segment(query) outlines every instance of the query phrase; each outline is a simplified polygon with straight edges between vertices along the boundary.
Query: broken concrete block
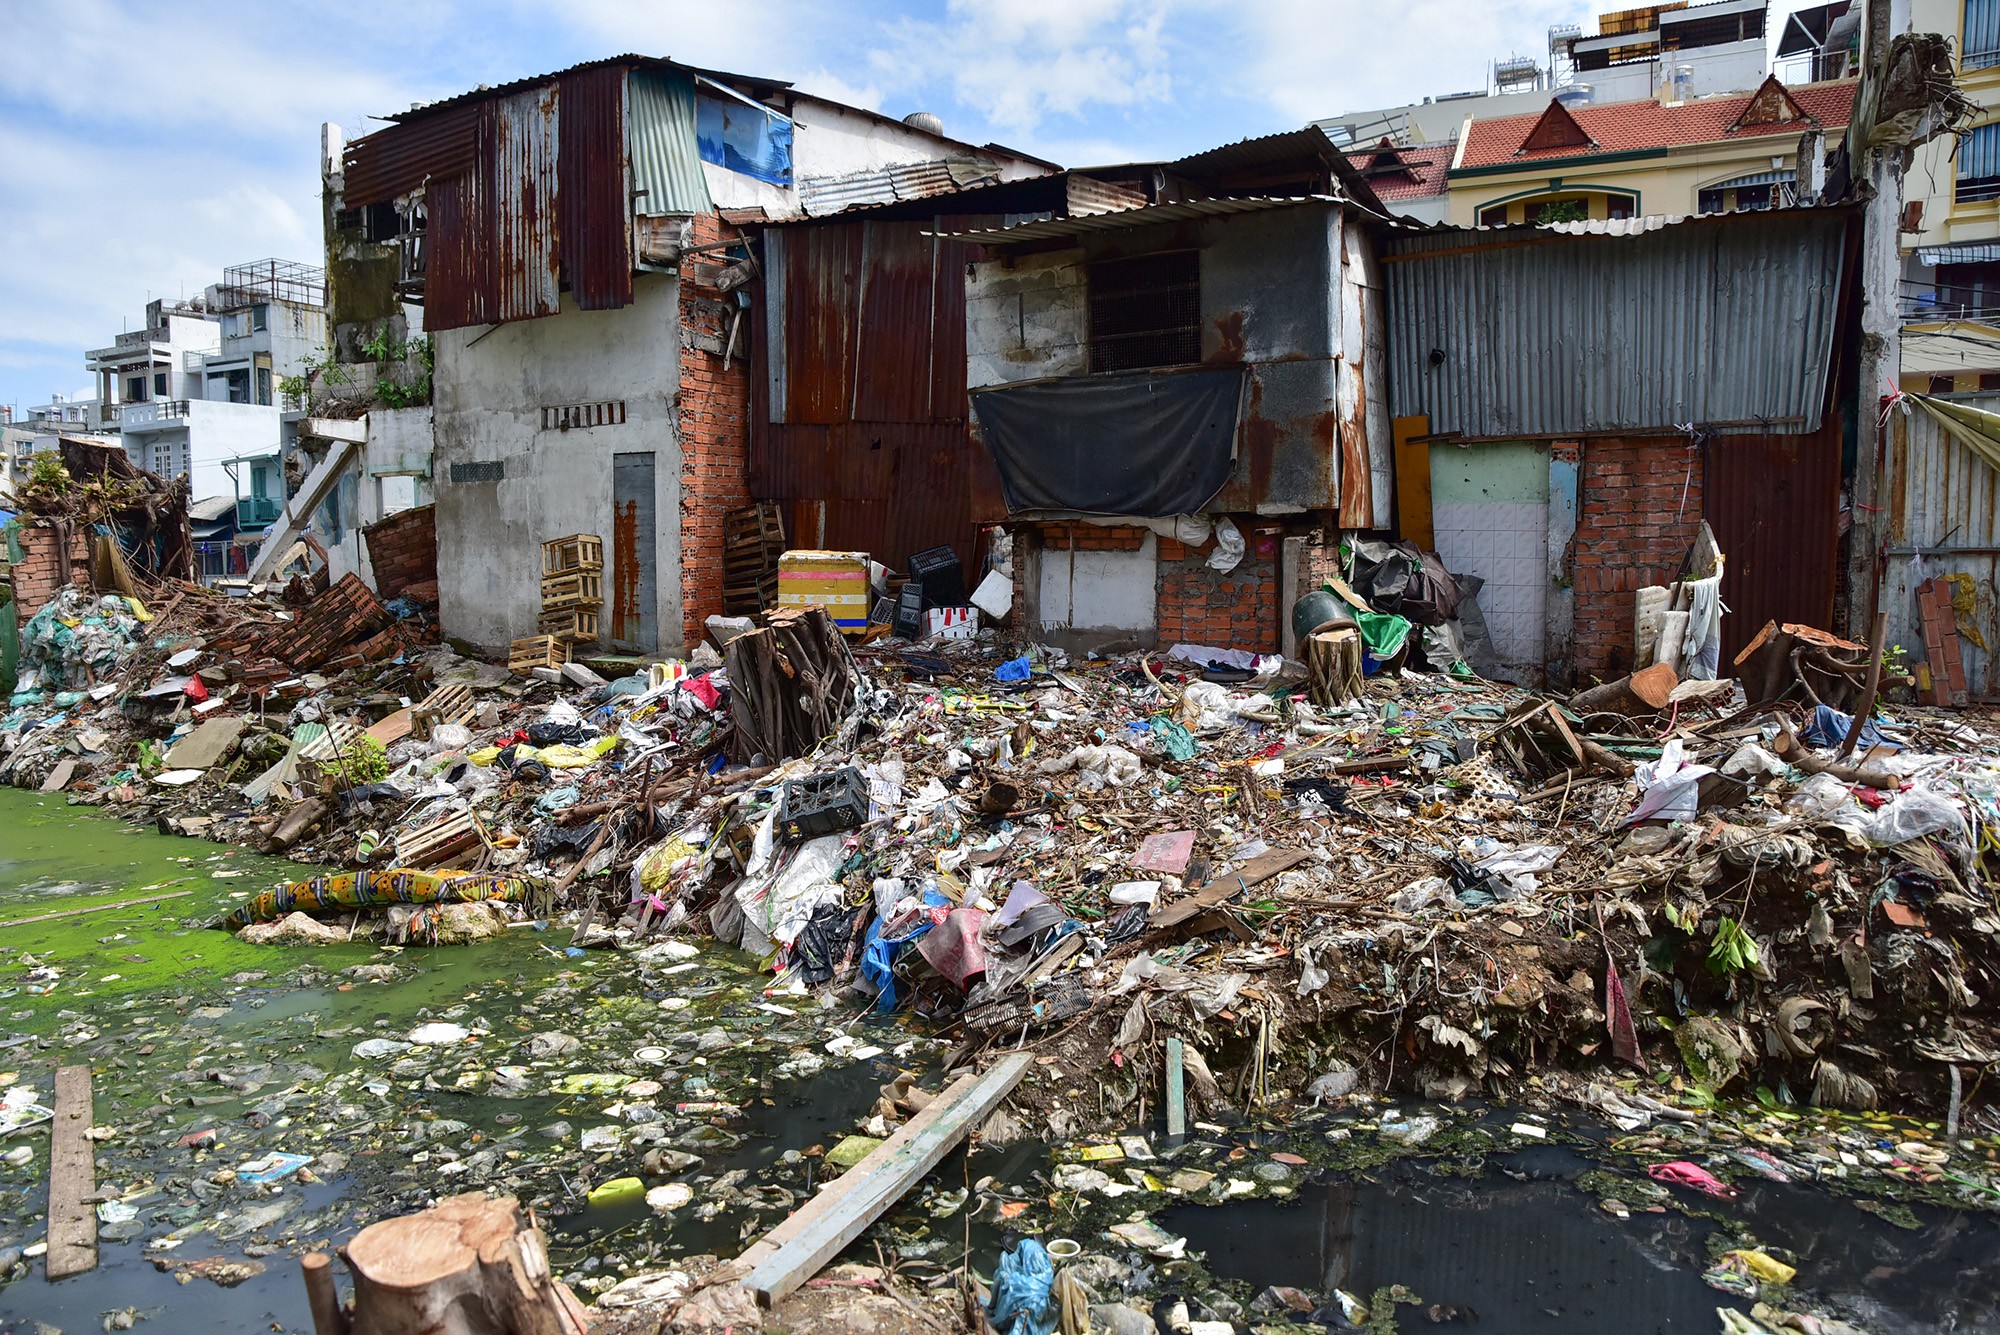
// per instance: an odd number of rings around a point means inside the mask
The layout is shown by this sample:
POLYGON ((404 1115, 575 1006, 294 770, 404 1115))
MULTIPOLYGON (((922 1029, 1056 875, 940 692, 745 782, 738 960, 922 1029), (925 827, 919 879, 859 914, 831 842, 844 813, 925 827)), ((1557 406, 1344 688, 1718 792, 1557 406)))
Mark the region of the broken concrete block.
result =
POLYGON ((563 674, 559 669, 546 667, 537 667, 532 669, 530 675, 537 680, 554 684, 560 683, 563 679, 563 674))
POLYGON ((562 679, 578 687, 589 689, 600 688, 607 684, 605 679, 583 664, 572 662, 563 665, 560 671, 562 679))
POLYGON ((165 757, 166 766, 173 769, 206 769, 221 760, 236 744, 248 725, 248 720, 240 717, 211 719, 201 724, 169 750, 165 757))

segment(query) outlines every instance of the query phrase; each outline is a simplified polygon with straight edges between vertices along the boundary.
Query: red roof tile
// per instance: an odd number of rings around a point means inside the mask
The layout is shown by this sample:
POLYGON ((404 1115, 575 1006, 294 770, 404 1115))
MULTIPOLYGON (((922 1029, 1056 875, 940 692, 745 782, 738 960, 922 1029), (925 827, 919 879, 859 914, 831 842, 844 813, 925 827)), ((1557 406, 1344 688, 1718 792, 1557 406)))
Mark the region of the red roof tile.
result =
POLYGON ((1379 199, 1386 201, 1437 196, 1445 193, 1447 173, 1456 144, 1449 142, 1435 144, 1389 148, 1378 146, 1349 150, 1347 156, 1368 182, 1379 199), (1371 173, 1371 166, 1379 155, 1393 152, 1408 170, 1408 175, 1392 172, 1371 173))
MULTIPOLYGON (((1749 126, 1731 131, 1757 94, 1744 94, 1706 98, 1669 107, 1652 99, 1614 104, 1571 106, 1569 110, 1595 143, 1521 152, 1519 147, 1547 112, 1474 122, 1469 126, 1459 167, 1468 168, 1592 156, 1648 149, 1731 142, 1745 138, 1776 135, 1795 136, 1805 127, 1796 121, 1749 126)), ((1786 90, 1809 117, 1826 129, 1844 127, 1848 121, 1856 88, 1854 80, 1800 86, 1786 90)))

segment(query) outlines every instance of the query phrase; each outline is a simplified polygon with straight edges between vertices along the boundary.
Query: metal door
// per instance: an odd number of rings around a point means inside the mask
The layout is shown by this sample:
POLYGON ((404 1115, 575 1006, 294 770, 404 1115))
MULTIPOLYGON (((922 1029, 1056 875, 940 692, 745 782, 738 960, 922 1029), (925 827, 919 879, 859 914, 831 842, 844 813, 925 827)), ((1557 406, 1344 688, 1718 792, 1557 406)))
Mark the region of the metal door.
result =
POLYGON ((658 591, 654 452, 614 454, 612 561, 609 637, 617 648, 649 653, 657 650, 659 634, 657 619, 658 591))

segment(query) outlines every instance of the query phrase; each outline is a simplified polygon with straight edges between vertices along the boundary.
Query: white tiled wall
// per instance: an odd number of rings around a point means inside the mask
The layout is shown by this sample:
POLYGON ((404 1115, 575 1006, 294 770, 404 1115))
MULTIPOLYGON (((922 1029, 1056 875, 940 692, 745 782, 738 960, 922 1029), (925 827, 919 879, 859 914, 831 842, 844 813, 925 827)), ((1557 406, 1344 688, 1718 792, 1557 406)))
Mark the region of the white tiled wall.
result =
POLYGON ((1544 620, 1548 586, 1547 503, 1441 503, 1434 505, 1433 522, 1438 554, 1451 572, 1477 574, 1487 582, 1477 597, 1498 658, 1509 668, 1525 671, 1537 668, 1543 662, 1544 620))

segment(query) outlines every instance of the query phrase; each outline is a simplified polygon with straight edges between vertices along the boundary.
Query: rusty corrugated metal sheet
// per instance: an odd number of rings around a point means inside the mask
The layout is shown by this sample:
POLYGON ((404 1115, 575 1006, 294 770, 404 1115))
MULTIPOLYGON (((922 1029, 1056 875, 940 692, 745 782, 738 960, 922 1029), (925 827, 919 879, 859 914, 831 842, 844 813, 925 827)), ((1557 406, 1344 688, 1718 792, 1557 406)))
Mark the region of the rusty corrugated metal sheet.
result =
POLYGON ((868 551, 896 569, 906 570, 912 553, 943 544, 951 544, 970 568, 977 536, 972 517, 969 485, 973 448, 962 423, 846 423, 830 426, 771 424, 761 448, 753 448, 750 477, 752 493, 762 498, 784 501, 793 509, 795 543, 868 551))
POLYGON ((425 241, 425 328, 433 332, 488 323, 488 285, 483 259, 487 254, 486 209, 481 202, 478 175, 468 172, 452 178, 432 178, 426 188, 428 226, 425 241))
POLYGON ((925 198, 1000 183, 999 166, 988 159, 952 158, 879 167, 847 174, 802 179, 797 187, 802 208, 810 217, 832 216, 850 209, 925 198))
POLYGON ((348 209, 383 203, 422 188, 427 179, 458 176, 473 170, 477 151, 477 105, 466 104, 389 127, 346 144, 343 155, 343 200, 348 209))
POLYGON ((1725 556, 1722 600, 1732 613, 1723 620, 1722 662, 1726 664, 1768 621, 1797 622, 1828 629, 1832 621, 1839 561, 1838 520, 1842 443, 1839 416, 1830 414, 1818 431, 1803 435, 1738 435, 1715 437, 1707 446, 1703 478, 1704 514, 1725 556))
POLYGON ((858 223, 862 231, 862 287, 858 297, 860 317, 854 351, 854 386, 850 415, 854 420, 876 422, 919 422, 931 418, 932 361, 936 291, 933 242, 916 223, 858 223))
MULTIPOLYGON (((1964 445, 1952 439, 1929 414, 1914 409, 1894 414, 1890 420, 1887 473, 1891 526, 1879 605, 1888 615, 1888 643, 1903 645, 1912 662, 1928 660, 1915 589, 1927 579, 1963 575, 1972 580, 1972 612, 1958 616, 1965 677, 1974 696, 2000 699, 2000 571, 2000 475, 1964 445)), ((2000 413, 2000 394, 1953 396, 1952 402, 2000 413)))
POLYGON ((854 341, 858 319, 856 304, 862 265, 862 223, 795 230, 787 234, 784 245, 784 327, 773 334, 782 340, 784 362, 782 372, 786 396, 783 418, 786 422, 828 424, 845 420, 851 415, 854 341))
POLYGON ((558 215, 560 219, 561 267, 577 305, 584 310, 616 309, 631 303, 633 286, 632 227, 628 214, 629 192, 626 128, 627 70, 621 66, 604 66, 565 75, 559 83, 558 215))
POLYGON ((556 86, 547 85, 481 104, 481 137, 488 150, 484 163, 490 185, 492 317, 501 322, 551 315, 559 309, 559 196, 557 179, 559 96, 556 86))

